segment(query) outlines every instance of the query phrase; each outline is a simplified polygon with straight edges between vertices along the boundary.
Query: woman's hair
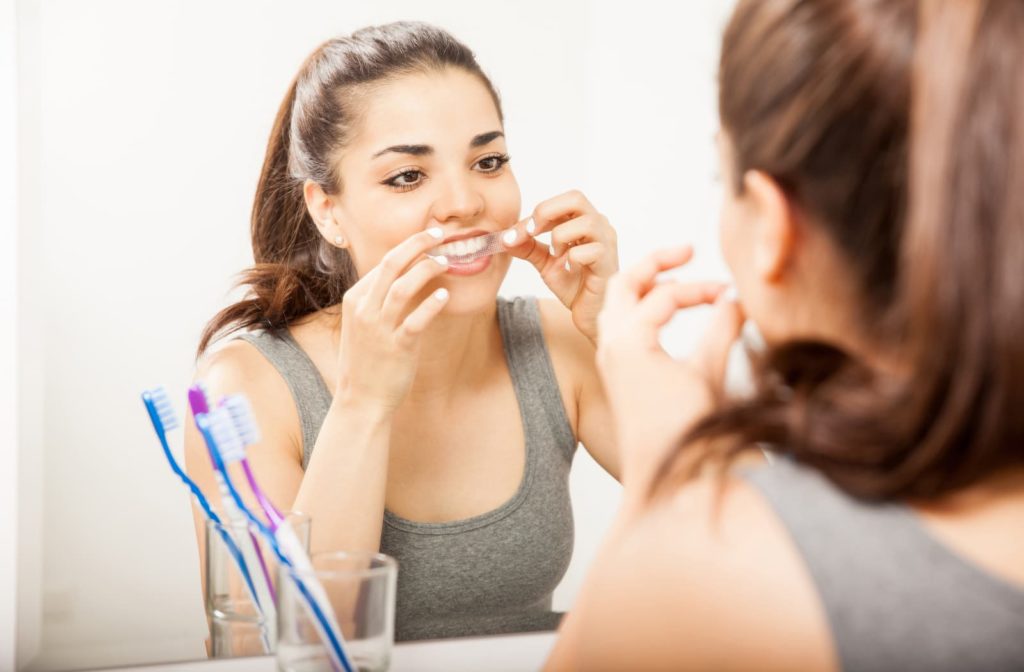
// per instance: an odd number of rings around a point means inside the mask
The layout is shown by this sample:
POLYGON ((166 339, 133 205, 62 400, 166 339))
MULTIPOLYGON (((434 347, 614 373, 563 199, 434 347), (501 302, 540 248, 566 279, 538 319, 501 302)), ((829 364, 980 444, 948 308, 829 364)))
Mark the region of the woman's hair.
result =
POLYGON ((1018 0, 741 0, 725 33, 720 68, 720 115, 733 144, 738 193, 746 170, 760 170, 776 179, 806 223, 823 231, 844 257, 861 291, 857 317, 886 356, 899 358, 899 373, 885 373, 830 343, 801 341, 770 347, 756 367, 757 392, 749 399, 725 401, 695 425, 663 463, 653 485, 654 493, 712 463, 727 464, 738 452, 764 444, 818 470, 845 491, 863 499, 936 498, 1024 460, 1024 218, 1024 2, 1018 0))
POLYGON ((205 327, 197 350, 200 356, 215 339, 241 329, 253 328, 280 329, 304 316, 340 302, 345 291, 358 279, 348 252, 325 242, 307 211, 303 194, 304 180, 313 180, 328 194, 338 193, 342 186, 335 169, 340 151, 351 137, 372 86, 408 74, 432 72, 451 67, 476 75, 490 92, 501 118, 499 95, 478 64, 472 51, 444 30, 419 22, 399 22, 366 29, 322 43, 305 61, 289 87, 274 122, 256 192, 251 217, 251 238, 255 265, 242 274, 239 285, 249 287, 244 299, 220 311, 205 327))

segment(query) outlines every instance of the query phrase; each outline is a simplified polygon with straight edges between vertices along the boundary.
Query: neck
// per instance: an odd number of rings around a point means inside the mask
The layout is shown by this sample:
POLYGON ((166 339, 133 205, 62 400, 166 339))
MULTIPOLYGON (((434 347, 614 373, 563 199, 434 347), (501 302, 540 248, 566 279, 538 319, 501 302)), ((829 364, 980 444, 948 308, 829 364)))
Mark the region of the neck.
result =
POLYGON ((444 314, 437 316, 421 338, 419 361, 415 379, 407 399, 408 403, 415 405, 447 400, 459 389, 465 389, 468 383, 477 382, 489 368, 488 364, 503 347, 496 327, 497 313, 497 303, 492 303, 486 310, 473 314, 450 316, 444 314))

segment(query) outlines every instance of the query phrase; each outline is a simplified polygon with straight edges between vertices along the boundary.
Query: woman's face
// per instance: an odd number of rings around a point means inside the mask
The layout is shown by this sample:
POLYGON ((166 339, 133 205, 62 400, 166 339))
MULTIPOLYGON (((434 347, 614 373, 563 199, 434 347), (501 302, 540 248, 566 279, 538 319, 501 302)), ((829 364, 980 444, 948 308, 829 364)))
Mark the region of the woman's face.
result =
MULTIPOLYGON (((477 76, 453 67, 441 71, 406 75, 371 89, 365 96, 360 119, 340 157, 339 172, 342 188, 332 209, 361 277, 377 265, 388 251, 412 235, 431 227, 441 227, 445 241, 508 229, 518 221, 521 204, 520 190, 509 164, 502 123, 487 87, 477 76)), ((512 259, 503 253, 466 267, 454 267, 425 289, 424 295, 442 286, 448 289, 451 297, 445 310, 449 313, 468 313, 492 303, 512 259)))

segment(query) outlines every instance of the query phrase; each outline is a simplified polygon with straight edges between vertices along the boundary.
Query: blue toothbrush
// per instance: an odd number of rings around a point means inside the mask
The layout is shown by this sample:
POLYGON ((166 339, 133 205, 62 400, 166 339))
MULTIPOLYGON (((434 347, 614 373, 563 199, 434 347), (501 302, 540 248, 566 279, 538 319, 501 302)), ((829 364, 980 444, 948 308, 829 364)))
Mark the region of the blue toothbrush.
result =
MULTIPOLYGON (((159 386, 143 392, 141 396, 149 415, 155 432, 159 440, 166 458, 173 471, 190 490, 206 517, 213 522, 222 540, 238 567, 247 589, 255 605, 262 611, 256 590, 246 564, 239 549, 225 529, 219 517, 213 510, 203 492, 179 465, 170 448, 167 437, 168 432, 181 427, 165 388, 159 386)), ((261 625, 261 639, 266 652, 270 654, 271 648, 265 630, 261 625)))

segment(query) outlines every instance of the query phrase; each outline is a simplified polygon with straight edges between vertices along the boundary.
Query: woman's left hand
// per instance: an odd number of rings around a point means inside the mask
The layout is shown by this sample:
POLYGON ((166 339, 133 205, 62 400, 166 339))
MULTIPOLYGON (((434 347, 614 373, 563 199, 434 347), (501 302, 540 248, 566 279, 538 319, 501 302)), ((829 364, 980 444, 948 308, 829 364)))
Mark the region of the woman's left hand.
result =
POLYGON ((579 191, 571 191, 545 201, 536 206, 531 217, 519 223, 502 238, 510 255, 529 261, 539 272, 543 280, 561 302, 571 310, 574 325, 596 345, 598 330, 597 318, 603 305, 608 280, 618 269, 618 257, 616 233, 610 224, 579 191), (551 230, 551 247, 536 241, 535 236, 551 230), (510 237, 514 230, 515 238, 510 237))

